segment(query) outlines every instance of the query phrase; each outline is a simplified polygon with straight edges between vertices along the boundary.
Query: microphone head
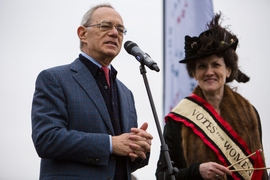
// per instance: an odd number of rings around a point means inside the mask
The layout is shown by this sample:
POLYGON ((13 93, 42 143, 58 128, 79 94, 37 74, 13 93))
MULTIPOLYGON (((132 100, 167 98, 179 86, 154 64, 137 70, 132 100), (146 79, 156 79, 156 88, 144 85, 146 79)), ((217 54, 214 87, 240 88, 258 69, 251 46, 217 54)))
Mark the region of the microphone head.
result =
POLYGON ((131 54, 131 49, 135 46, 139 46, 137 44, 131 41, 127 41, 124 43, 124 47, 126 51, 130 54, 131 54))

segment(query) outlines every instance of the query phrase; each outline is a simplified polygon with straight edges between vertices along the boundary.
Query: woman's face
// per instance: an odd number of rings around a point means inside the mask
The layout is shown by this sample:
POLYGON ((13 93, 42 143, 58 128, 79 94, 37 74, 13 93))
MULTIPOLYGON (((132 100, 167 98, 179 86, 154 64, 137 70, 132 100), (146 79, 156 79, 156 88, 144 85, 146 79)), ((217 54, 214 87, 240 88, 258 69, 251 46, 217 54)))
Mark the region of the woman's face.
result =
POLYGON ((196 60, 196 66, 195 70, 194 77, 198 82, 199 85, 205 94, 214 94, 223 93, 224 84, 226 83, 226 78, 230 77, 231 71, 229 68, 227 68, 223 57, 219 57, 215 55, 210 55, 212 56, 207 56, 207 57, 196 60))

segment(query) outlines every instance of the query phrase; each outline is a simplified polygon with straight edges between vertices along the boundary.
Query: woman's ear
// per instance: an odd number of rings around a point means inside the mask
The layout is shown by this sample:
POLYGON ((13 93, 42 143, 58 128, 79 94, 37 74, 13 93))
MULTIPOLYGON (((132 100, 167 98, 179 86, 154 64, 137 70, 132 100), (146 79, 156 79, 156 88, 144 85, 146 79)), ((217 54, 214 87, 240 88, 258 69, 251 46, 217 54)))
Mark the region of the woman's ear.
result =
POLYGON ((227 67, 226 77, 229 78, 231 74, 231 69, 227 67))
POLYGON ((197 81, 197 77, 195 72, 192 73, 193 78, 197 81))

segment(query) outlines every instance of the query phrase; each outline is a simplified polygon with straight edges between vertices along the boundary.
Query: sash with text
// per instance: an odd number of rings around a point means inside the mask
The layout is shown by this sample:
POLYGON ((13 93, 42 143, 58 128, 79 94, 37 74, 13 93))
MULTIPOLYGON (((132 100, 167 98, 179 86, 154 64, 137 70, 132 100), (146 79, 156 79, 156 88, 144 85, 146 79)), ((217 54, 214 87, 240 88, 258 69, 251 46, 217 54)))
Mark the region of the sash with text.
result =
MULTIPOLYGON (((237 169, 251 169, 256 161, 255 157, 245 158, 251 153, 247 145, 243 139, 237 134, 227 122, 223 119, 219 115, 210 104, 203 99, 193 93, 191 96, 187 97, 181 101, 179 103, 167 116, 166 119, 169 117, 177 121, 182 122, 186 126, 191 128, 195 134, 199 136, 205 144, 209 146, 216 154, 218 158, 226 167, 233 164, 232 168, 237 169), (245 159, 236 164, 240 159, 245 159)), ((238 179, 251 180, 255 178, 253 174, 255 175, 254 171, 250 170, 234 172, 233 175, 234 179, 238 179)))

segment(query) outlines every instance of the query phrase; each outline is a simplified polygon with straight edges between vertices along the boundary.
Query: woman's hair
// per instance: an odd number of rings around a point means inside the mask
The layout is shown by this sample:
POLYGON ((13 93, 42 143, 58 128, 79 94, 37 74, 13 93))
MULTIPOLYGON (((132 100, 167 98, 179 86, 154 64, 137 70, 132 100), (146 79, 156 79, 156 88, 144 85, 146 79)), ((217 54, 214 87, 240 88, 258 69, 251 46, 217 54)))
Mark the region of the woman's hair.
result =
MULTIPOLYGON (((226 80, 226 83, 232 82, 234 80, 238 81, 236 82, 241 82, 245 83, 249 81, 250 78, 245 74, 239 70, 238 65, 238 56, 233 48, 229 48, 225 50, 217 53, 214 55, 217 55, 219 57, 223 57, 227 68, 229 68, 231 71, 230 78, 229 76, 226 80)), ((186 62, 186 68, 189 75, 189 76, 193 78, 193 74, 195 73, 196 69, 196 59, 186 62)))

